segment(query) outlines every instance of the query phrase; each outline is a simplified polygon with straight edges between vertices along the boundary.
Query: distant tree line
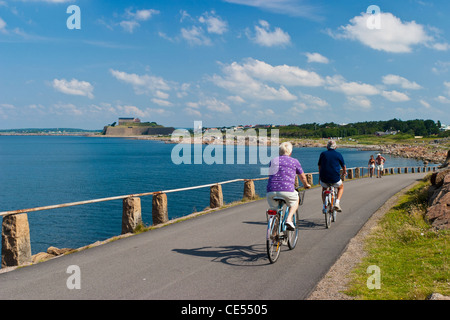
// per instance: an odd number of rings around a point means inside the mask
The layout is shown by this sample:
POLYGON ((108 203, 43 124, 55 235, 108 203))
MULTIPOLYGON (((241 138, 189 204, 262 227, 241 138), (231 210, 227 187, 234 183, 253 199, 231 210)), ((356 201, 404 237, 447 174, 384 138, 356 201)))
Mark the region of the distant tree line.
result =
POLYGON ((280 136, 285 137, 306 137, 317 138, 340 137, 349 137, 359 135, 373 135, 378 132, 397 131, 402 134, 414 136, 429 136, 442 134, 440 130, 441 125, 440 121, 435 122, 432 120, 418 120, 420 119, 403 121, 398 119, 394 119, 386 121, 371 121, 352 123, 341 125, 332 122, 323 124, 315 123, 296 125, 280 126, 276 128, 280 130, 280 136))

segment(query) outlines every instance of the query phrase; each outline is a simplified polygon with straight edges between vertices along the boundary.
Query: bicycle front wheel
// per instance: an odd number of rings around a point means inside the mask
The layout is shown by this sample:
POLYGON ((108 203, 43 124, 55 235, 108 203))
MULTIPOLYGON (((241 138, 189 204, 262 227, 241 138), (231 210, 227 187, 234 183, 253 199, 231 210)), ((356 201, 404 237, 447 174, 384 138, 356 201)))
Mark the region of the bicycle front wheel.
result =
POLYGON ((293 217, 293 223, 295 227, 295 230, 293 231, 287 231, 288 233, 288 246, 290 250, 294 249, 298 241, 298 232, 299 234, 298 227, 299 215, 299 211, 297 208, 297 210, 293 217))
POLYGON ((279 256, 281 249, 281 240, 279 232, 280 218, 279 213, 269 219, 266 244, 268 257, 271 263, 275 263, 279 256))

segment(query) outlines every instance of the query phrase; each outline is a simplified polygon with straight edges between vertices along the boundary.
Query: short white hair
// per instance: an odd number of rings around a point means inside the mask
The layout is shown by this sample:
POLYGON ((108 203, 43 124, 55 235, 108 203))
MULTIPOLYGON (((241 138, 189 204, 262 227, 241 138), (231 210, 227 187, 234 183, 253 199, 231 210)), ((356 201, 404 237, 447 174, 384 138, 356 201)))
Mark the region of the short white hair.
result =
POLYGON ((289 142, 284 142, 280 145, 279 150, 279 154, 282 155, 290 155, 292 153, 293 147, 291 143, 289 142))
POLYGON ((330 140, 327 145, 327 149, 336 149, 337 146, 335 141, 334 140, 330 140))

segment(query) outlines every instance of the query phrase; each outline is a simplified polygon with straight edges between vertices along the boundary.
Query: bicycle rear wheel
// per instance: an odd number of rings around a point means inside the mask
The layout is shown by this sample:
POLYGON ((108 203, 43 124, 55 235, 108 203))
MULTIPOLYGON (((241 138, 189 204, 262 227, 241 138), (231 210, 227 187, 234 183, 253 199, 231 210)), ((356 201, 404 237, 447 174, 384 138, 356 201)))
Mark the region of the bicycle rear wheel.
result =
POLYGON ((279 232, 280 220, 280 215, 278 214, 269 219, 266 244, 268 257, 271 263, 275 263, 279 256, 281 249, 281 240, 279 232))
POLYGON ((290 250, 294 249, 298 241, 298 232, 299 234, 298 227, 299 215, 299 211, 297 208, 297 210, 293 217, 293 223, 295 227, 295 230, 293 231, 287 231, 288 235, 288 246, 290 250))
POLYGON ((326 226, 327 229, 331 227, 331 223, 333 206, 330 195, 328 195, 325 200, 326 202, 326 206, 325 215, 324 213, 326 226))
POLYGON ((332 214, 328 208, 327 207, 325 214, 325 219, 326 227, 327 229, 331 227, 331 222, 332 214))

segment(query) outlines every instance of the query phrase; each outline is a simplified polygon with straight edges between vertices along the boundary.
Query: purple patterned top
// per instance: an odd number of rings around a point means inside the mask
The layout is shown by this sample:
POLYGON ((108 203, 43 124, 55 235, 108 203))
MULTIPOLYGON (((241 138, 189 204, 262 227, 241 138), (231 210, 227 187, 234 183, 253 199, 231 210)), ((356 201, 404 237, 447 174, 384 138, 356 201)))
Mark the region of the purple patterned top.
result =
POLYGON ((270 164, 269 173, 269 179, 267 187, 267 192, 284 191, 291 192, 295 192, 295 178, 296 174, 301 174, 304 172, 298 160, 289 156, 285 155, 272 159, 270 164))

